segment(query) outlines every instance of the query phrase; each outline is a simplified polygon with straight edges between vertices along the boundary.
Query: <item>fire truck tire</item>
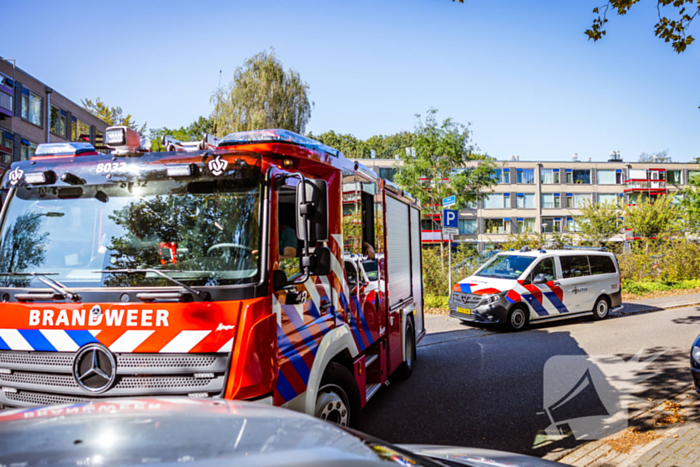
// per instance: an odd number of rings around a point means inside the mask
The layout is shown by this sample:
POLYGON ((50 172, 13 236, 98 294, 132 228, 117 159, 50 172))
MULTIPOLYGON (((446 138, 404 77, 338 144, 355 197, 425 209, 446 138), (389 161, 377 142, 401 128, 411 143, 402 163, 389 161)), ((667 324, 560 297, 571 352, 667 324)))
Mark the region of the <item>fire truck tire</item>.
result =
POLYGON ((356 382, 351 372, 341 364, 332 361, 327 367, 322 378, 317 395, 314 415, 318 418, 344 426, 354 428, 359 427, 360 395, 356 382))
POLYGON ((404 350, 405 354, 405 359, 396 371, 395 376, 400 380, 409 378, 412 373, 416 356, 416 347, 414 326, 412 317, 408 317, 406 321, 405 348, 404 350))
POLYGON ((515 305, 509 312, 505 324, 508 331, 515 332, 521 331, 527 328, 529 321, 529 310, 525 307, 521 305, 515 305))

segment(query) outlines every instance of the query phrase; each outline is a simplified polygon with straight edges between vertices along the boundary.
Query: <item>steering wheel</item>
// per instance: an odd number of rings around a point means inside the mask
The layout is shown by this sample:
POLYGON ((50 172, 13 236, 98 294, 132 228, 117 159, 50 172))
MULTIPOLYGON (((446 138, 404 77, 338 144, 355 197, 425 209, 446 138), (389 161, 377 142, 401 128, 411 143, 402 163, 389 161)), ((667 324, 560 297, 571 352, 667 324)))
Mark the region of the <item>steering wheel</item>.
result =
POLYGON ((212 253, 218 250, 241 250, 240 256, 245 257, 250 257, 252 252, 252 248, 244 245, 232 243, 223 243, 214 245, 207 250, 207 256, 213 256, 212 253))

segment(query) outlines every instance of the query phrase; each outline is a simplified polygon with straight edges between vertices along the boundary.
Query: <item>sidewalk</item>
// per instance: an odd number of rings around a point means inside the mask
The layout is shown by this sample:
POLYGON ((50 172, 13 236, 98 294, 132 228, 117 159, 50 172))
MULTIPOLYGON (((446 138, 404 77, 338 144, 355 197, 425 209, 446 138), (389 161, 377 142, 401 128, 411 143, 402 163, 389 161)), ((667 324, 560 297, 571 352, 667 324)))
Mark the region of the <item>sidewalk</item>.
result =
POLYGON ((630 428, 604 439, 590 442, 561 458, 558 462, 578 467, 645 467, 688 466, 700 464, 700 399, 693 388, 683 393, 630 421, 630 428))
POLYGON ((623 309, 617 313, 624 315, 663 310, 663 309, 678 308, 692 306, 700 306, 700 294, 688 294, 686 295, 668 296, 664 297, 644 299, 634 300, 623 302, 623 309))

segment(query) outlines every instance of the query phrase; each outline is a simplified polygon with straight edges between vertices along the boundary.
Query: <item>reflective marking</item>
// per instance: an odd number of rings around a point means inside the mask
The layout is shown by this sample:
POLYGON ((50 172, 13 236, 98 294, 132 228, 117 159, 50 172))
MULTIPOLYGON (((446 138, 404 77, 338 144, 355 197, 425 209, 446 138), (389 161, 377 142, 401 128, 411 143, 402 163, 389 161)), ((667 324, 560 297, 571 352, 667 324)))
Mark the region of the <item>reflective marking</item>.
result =
POLYGON ((34 350, 39 351, 50 351, 52 352, 57 350, 46 338, 39 330, 19 330, 19 332, 25 339, 34 350))
POLYGON ((221 347, 217 352, 222 353, 227 353, 232 351, 233 346, 234 338, 231 338, 228 342, 221 347))
POLYGON ((207 336, 212 331, 208 330, 191 330, 180 332, 176 337, 160 350, 160 353, 187 353, 207 336))
POLYGON ((123 334, 109 347, 112 352, 131 352, 144 342, 154 331, 152 330, 129 330, 123 334))
POLYGON ((74 352, 78 350, 79 346, 65 331, 61 330, 55 330, 52 329, 48 330, 41 330, 41 332, 44 336, 51 344, 58 351, 74 352))
POLYGON ((7 345, 11 350, 24 350, 29 351, 34 350, 24 337, 20 334, 18 330, 14 329, 0 329, 0 337, 7 345))

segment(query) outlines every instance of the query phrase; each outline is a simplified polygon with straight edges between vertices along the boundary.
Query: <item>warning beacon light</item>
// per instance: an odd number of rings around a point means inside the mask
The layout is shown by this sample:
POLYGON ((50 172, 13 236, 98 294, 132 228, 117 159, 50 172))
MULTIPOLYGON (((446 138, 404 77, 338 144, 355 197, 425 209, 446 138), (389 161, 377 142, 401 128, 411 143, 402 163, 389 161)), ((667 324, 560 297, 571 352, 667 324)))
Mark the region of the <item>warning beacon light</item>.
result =
POLYGON ((89 143, 77 142, 71 142, 69 143, 47 143, 39 144, 32 159, 46 157, 69 157, 82 156, 97 155, 96 149, 89 143))
POLYGON ((146 151, 141 148, 141 139, 139 133, 132 129, 125 126, 115 126, 113 127, 108 127, 104 134, 104 139, 105 145, 113 150, 113 155, 118 156, 140 155, 142 153, 146 151))

